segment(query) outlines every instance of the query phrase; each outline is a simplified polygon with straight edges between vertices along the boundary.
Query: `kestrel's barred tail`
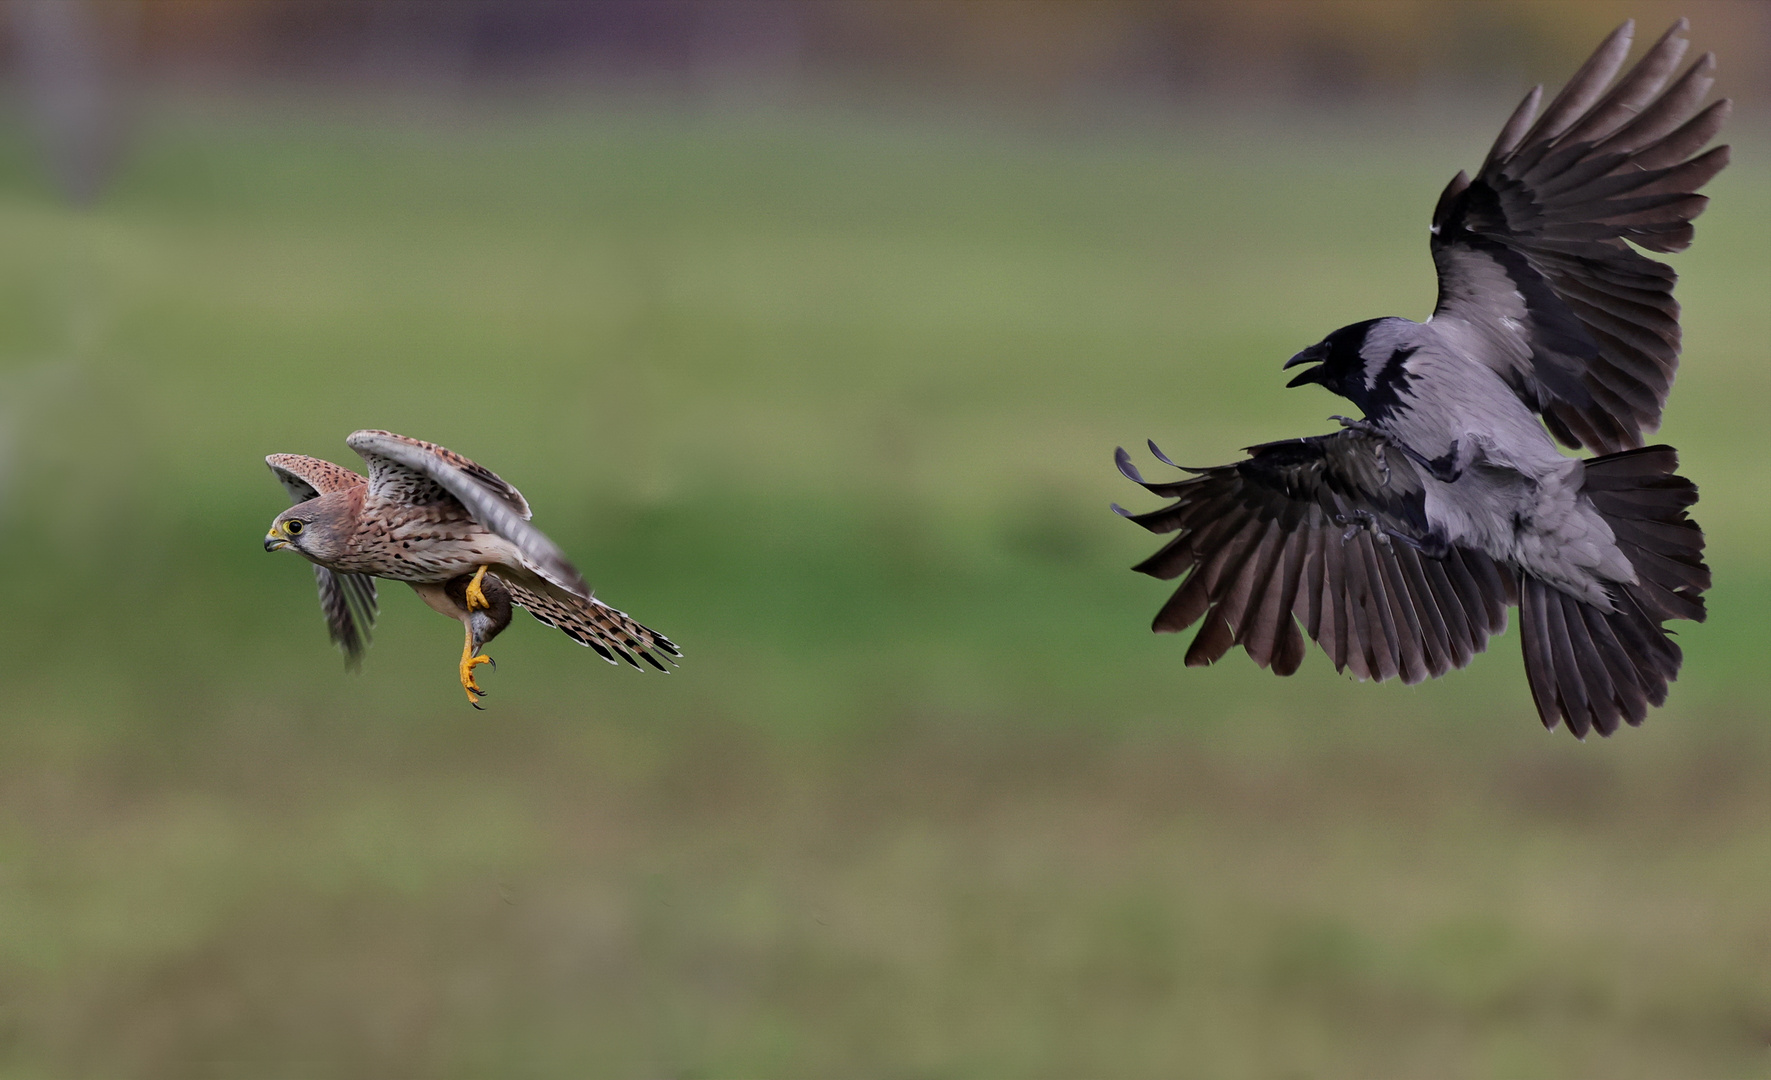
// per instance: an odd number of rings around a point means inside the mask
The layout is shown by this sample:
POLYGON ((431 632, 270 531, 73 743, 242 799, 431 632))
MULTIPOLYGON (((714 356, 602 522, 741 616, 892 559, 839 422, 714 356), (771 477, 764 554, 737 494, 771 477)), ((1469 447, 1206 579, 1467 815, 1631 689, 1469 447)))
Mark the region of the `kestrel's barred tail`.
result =
POLYGON ((510 591, 513 602, 526 609, 540 622, 560 630, 577 642, 593 649, 612 664, 618 655, 636 668, 640 668, 639 658, 661 671, 668 672, 665 662, 671 663, 682 654, 669 639, 637 622, 622 612, 593 599, 559 598, 529 589, 516 582, 501 578, 510 591), (665 663, 654 656, 654 651, 664 656, 665 663))

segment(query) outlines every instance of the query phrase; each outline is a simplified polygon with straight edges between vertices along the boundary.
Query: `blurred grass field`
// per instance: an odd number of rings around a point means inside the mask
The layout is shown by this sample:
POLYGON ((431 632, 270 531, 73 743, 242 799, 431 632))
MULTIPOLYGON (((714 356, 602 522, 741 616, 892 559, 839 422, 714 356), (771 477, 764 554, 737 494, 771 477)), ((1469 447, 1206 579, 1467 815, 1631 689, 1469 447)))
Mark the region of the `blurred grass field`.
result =
POLYGON ((734 112, 593 105, 436 117, 272 100, 155 112, 113 192, 86 213, 51 198, 19 130, 0 131, 0 542, 10 610, 0 784, 0 1077, 408 1077, 1751 1076, 1771 1067, 1771 756, 1766 483, 1752 455, 1771 396, 1771 169, 1750 119, 1681 270, 1686 362, 1663 429, 1699 485, 1716 581, 1708 624, 1679 627, 1688 662, 1669 704, 1640 729, 1585 744, 1538 729, 1511 634, 1467 670, 1423 687, 1352 685, 1314 652, 1297 677, 1279 681, 1236 654, 1209 672, 1183 669, 1184 642, 1147 632, 1164 587, 1127 571, 1154 543, 1106 507, 1149 500, 1116 475, 1110 453, 1152 436, 1175 460, 1217 464, 1250 443, 1326 430, 1339 399, 1282 387, 1282 359, 1346 321, 1431 309, 1425 219, 1444 180, 1479 161, 1498 117, 1148 118, 1111 130, 795 108, 734 112), (441 441, 518 484, 603 596, 684 645, 679 675, 619 671, 527 619, 496 641, 487 714, 470 711, 453 679, 459 631, 392 584, 365 671, 350 677, 326 641, 307 567, 258 543, 284 498, 260 460, 282 450, 357 464, 341 438, 368 425, 441 441))

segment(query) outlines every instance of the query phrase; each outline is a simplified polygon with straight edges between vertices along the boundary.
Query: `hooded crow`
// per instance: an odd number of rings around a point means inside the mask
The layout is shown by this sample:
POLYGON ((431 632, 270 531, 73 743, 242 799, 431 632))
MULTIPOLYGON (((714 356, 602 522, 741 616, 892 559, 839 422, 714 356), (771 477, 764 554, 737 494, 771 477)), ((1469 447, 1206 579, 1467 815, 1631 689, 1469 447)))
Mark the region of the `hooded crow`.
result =
POLYGON ((1460 171, 1439 197, 1429 232, 1439 287, 1436 308, 1424 323, 1390 316, 1346 325, 1283 365, 1304 368, 1288 385, 1316 383, 1352 402, 1364 415, 1329 434, 1248 447, 1248 459, 1169 482, 1146 482, 1123 449, 1116 456, 1122 474, 1173 503, 1129 519, 1173 540, 1134 569, 1161 579, 1185 578, 1154 619, 1155 632, 1177 632, 1204 620, 1185 656, 1187 666, 1209 665, 1240 644, 1257 664, 1288 676, 1301 664, 1307 632, 1343 673, 1413 683, 1466 665, 1518 605, 1529 688, 1544 726, 1608 735, 1663 703, 1683 657, 1662 623, 1670 619, 1702 620, 1710 573, 1702 558, 1703 533, 1685 512, 1698 496, 1669 445, 1643 446, 1643 433, 1656 430, 1677 366, 1681 339, 1673 269, 1636 251, 1683 251, 1707 199, 1695 193, 1728 163, 1726 145, 1699 154, 1727 117, 1728 100, 1702 105, 1714 77, 1709 53, 1676 76, 1687 24, 1681 19, 1613 84, 1631 45, 1633 22, 1615 29, 1539 117, 1540 86, 1514 111, 1474 179, 1460 171), (1600 454, 1583 460, 1562 454, 1555 443, 1600 454))

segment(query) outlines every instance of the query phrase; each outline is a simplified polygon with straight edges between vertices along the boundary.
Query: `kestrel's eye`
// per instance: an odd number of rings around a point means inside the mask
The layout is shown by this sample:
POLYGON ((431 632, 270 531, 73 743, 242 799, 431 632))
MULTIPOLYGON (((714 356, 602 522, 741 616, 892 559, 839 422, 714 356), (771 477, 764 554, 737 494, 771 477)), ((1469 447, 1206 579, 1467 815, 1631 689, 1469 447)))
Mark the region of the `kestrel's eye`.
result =
POLYGON ((298 535, 303 531, 304 524, 301 520, 291 519, 285 523, 284 530, 287 535, 294 536, 298 535))

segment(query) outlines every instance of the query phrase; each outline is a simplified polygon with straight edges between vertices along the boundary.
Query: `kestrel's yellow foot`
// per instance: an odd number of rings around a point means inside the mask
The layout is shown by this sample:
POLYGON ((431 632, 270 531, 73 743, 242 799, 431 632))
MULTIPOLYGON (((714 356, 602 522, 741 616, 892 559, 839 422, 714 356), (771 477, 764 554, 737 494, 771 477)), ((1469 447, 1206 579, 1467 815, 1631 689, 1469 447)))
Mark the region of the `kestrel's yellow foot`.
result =
POLYGON ((486 691, 480 688, 474 674, 474 669, 481 664, 492 664, 495 670, 496 665, 491 657, 475 654, 471 630, 467 634, 459 670, 460 681, 471 705, 477 709, 483 708, 478 701, 486 695, 486 691))
POLYGON ((477 570, 465 590, 466 607, 470 614, 475 611, 490 609, 492 605, 483 592, 482 584, 486 571, 486 567, 482 565, 477 570))

